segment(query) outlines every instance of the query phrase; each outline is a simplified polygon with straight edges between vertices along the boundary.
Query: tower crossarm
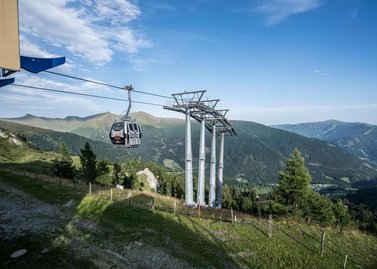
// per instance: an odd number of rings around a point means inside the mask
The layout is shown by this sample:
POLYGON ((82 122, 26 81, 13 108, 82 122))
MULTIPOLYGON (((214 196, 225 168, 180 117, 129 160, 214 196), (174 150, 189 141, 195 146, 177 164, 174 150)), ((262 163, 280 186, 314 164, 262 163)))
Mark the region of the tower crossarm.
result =
POLYGON ((203 98, 205 91, 201 90, 199 91, 187 91, 185 92, 172 94, 174 101, 169 105, 162 107, 165 109, 177 112, 184 114, 189 110, 190 112, 190 116, 200 123, 204 120, 206 121, 205 125, 207 130, 211 132, 214 125, 218 126, 216 133, 219 135, 227 132, 231 135, 237 135, 229 120, 225 117, 229 109, 215 109, 220 99, 210 99, 204 100, 203 98))

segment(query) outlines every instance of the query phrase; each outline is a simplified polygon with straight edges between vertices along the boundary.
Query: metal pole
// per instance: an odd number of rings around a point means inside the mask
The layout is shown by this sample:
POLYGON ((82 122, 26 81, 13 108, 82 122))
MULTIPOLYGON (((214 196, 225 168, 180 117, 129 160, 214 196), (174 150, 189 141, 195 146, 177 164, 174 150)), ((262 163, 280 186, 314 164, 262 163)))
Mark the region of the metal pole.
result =
POLYGON ((224 166, 223 162, 224 156, 224 133, 221 133, 220 145, 219 162, 218 173, 217 192, 217 207, 221 208, 222 200, 222 194, 223 176, 223 170, 224 166))
POLYGON ((193 183, 192 162, 192 156, 191 135, 191 126, 190 115, 190 111, 188 108, 186 111, 186 131, 185 152, 185 204, 189 206, 193 205, 194 204, 193 199, 193 183))
POLYGON ((211 207, 215 207, 216 193, 216 127, 217 126, 213 125, 212 130, 212 137, 211 154, 210 173, 210 177, 209 196, 209 201, 208 205, 211 207))
POLYGON ((197 202, 198 205, 205 205, 205 201, 204 197, 205 197, 204 193, 205 187, 205 120, 203 119, 201 123, 200 136, 199 157, 199 168, 198 173, 197 202))
POLYGON ((127 85, 129 86, 125 86, 124 89, 125 90, 128 92, 128 101, 129 105, 125 115, 122 118, 121 116, 121 120, 125 120, 129 118, 129 113, 131 109, 132 103, 131 96, 131 92, 133 89, 132 85, 127 85))

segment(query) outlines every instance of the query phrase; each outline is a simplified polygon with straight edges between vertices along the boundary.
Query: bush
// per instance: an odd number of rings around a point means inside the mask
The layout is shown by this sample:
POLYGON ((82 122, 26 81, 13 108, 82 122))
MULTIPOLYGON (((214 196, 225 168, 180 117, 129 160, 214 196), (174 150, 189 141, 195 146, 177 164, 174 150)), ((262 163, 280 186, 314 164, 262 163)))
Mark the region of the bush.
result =
POLYGON ((271 201, 270 204, 270 213, 276 215, 283 215, 287 214, 288 211, 286 207, 282 204, 277 202, 271 201))

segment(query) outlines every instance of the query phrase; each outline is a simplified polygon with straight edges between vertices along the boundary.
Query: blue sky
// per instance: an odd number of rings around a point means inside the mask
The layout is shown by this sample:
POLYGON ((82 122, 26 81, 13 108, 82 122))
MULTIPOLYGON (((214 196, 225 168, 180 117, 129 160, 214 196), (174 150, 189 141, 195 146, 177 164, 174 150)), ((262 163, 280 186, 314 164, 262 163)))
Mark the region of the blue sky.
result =
MULTIPOLYGON (((208 99, 221 98, 218 108, 229 108, 228 118, 232 120, 245 120, 268 124, 293 123, 334 119, 352 122, 356 121, 377 124, 377 1, 372 0, 170 0, 106 1, 40 0, 19 0, 21 54, 29 56, 45 57, 54 56, 67 56, 67 63, 55 71, 105 82, 121 86, 131 84, 138 90, 168 95, 186 90, 206 90, 208 99)), ((71 115, 84 116, 107 111, 118 113, 127 108, 126 103, 21 89, 9 86, 0 90, 0 117, 16 117, 29 113, 40 116, 63 117, 71 115)), ((16 82, 21 84, 124 98, 126 94, 121 91, 65 79, 43 73, 35 76, 22 71, 16 75, 16 82)), ((131 111, 144 111, 156 116, 173 117, 183 117, 159 107, 134 104, 131 111)), ((135 93, 133 99, 166 105, 167 99, 146 96, 135 93)))

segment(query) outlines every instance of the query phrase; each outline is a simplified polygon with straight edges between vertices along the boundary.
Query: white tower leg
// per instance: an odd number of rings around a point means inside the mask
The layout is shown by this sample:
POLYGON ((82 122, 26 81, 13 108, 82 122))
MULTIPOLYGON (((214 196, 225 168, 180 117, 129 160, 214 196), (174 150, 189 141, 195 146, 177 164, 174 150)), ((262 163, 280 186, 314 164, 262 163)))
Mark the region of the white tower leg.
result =
POLYGON ((222 198, 222 193, 223 177, 224 159, 224 133, 221 133, 220 147, 219 160, 218 174, 217 191, 217 205, 220 209, 221 208, 222 198))
POLYGON ((210 177, 209 196, 209 201, 208 205, 211 207, 215 207, 216 193, 216 127, 217 126, 213 125, 212 130, 212 137, 211 154, 210 173, 210 177))
POLYGON ((186 114, 186 131, 185 152, 185 204, 189 206, 193 205, 194 204, 193 199, 193 183, 192 162, 192 155, 191 128, 190 111, 191 110, 187 109, 186 114))
POLYGON ((204 195, 205 187, 205 120, 203 119, 201 123, 200 136, 199 157, 199 165, 198 176, 197 197, 197 204, 202 206, 205 205, 205 193, 204 195))

